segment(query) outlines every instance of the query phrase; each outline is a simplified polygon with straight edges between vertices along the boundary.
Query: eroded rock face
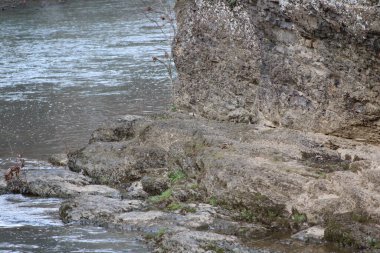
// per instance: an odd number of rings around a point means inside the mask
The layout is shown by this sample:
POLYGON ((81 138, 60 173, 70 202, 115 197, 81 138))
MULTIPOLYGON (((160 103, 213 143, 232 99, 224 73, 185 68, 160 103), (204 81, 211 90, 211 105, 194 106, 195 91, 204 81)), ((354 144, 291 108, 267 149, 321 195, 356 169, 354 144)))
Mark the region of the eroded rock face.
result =
POLYGON ((380 8, 377 1, 373 0, 352 1, 344 0, 329 1, 325 0, 309 1, 301 0, 257 1, 247 0, 234 1, 214 0, 180 0, 176 5, 178 24, 178 31, 173 50, 179 75, 179 80, 176 86, 176 104, 212 119, 242 122, 251 122, 262 121, 290 128, 322 132, 344 137, 365 139, 372 142, 380 143, 380 8))

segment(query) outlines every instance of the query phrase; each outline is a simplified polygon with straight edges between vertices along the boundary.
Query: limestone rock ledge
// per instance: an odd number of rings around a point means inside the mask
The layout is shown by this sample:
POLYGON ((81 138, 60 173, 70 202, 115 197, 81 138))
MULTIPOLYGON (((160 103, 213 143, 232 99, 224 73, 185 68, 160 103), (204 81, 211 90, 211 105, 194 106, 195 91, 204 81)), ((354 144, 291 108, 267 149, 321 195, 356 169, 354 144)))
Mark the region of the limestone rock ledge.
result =
POLYGON ((351 1, 347 0, 319 0, 315 1, 297 0, 276 0, 272 1, 250 0, 227 1, 223 0, 181 0, 176 3, 178 30, 173 49, 179 80, 175 86, 176 105, 211 119, 240 122, 269 122, 277 126, 324 133, 350 138, 364 139, 370 142, 380 143, 380 7, 378 1, 368 0, 351 1))
MULTIPOLYGON (((156 227, 175 227, 185 219, 182 225, 187 229, 205 230, 244 238, 253 238, 265 235, 267 231, 283 231, 296 232, 315 224, 334 228, 331 238, 338 238, 341 231, 334 226, 334 217, 350 214, 350 217, 370 217, 351 225, 344 224, 337 226, 346 234, 362 226, 369 227, 367 236, 372 236, 373 244, 362 242, 368 238, 354 232, 346 246, 366 248, 377 247, 380 206, 379 180, 380 176, 380 149, 378 145, 321 134, 309 133, 285 128, 262 125, 211 121, 207 119, 177 113, 158 115, 149 118, 129 119, 110 124, 109 128, 104 127, 94 133, 95 138, 84 148, 69 154, 69 166, 72 171, 79 171, 93 178, 94 182, 106 183, 121 190, 126 201, 136 195, 129 192, 136 189, 151 197, 138 194, 140 203, 145 203, 149 210, 114 214, 111 219, 128 227, 136 225, 134 219, 138 219, 143 215, 158 218, 148 222, 156 227), (205 220, 201 216, 189 223, 192 212, 198 212, 193 203, 207 203, 219 209, 205 220), (235 227, 234 222, 245 224, 243 229, 225 229, 235 227), (215 217, 228 222, 212 223, 215 217), (257 232, 252 225, 264 227, 257 232), (155 189, 148 193, 142 189, 155 189), (148 214, 144 211, 160 213, 148 214), (112 135, 115 131, 120 134, 112 135)), ((72 211, 87 204, 74 204, 71 199, 72 211)), ((108 212, 100 212, 101 217, 108 212)))

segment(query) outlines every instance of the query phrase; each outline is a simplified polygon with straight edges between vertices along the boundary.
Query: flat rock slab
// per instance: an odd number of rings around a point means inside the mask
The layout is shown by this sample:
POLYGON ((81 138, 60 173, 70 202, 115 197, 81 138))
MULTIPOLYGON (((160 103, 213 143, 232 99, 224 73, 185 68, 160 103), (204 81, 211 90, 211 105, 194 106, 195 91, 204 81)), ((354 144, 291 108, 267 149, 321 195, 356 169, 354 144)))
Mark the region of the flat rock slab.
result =
POLYGON ((91 185, 92 180, 88 177, 70 171, 65 169, 56 168, 47 170, 35 169, 23 170, 17 180, 17 178, 8 183, 7 187, 9 191, 26 193, 43 197, 59 197, 66 198, 78 195, 81 193, 100 195, 116 198, 120 197, 120 192, 108 186, 100 185, 91 185))

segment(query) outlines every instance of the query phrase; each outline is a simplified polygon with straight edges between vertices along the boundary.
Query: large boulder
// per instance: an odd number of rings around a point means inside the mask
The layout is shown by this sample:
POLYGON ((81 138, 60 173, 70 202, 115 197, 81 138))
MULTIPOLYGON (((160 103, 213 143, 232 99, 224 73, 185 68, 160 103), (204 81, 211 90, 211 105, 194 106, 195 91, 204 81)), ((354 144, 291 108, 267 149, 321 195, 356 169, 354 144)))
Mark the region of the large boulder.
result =
POLYGON ((176 3, 178 29, 173 51, 179 79, 175 87, 175 101, 177 105, 212 119, 242 122, 263 122, 295 129, 321 132, 349 138, 365 139, 371 142, 380 143, 380 8, 376 0, 362 0, 358 1, 340 0, 331 1, 325 0, 310 1, 302 0, 259 1, 243 0, 232 1, 220 0, 181 0, 176 3))

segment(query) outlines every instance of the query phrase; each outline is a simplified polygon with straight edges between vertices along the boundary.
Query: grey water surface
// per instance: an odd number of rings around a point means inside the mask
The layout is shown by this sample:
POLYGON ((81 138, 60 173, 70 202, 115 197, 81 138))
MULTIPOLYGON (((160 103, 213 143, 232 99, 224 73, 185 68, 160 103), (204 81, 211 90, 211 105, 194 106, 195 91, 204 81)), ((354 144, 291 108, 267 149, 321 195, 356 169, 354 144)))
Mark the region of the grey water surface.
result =
MULTIPOLYGON (((30 166, 48 170, 47 165, 41 161, 54 153, 62 153, 82 147, 86 144, 92 131, 101 123, 119 115, 132 114, 144 115, 164 111, 170 102, 171 87, 164 67, 152 61, 152 57, 164 55, 165 50, 169 50, 168 39, 169 30, 162 31, 146 17, 143 9, 157 1, 151 0, 99 0, 51 1, 28 1, 24 7, 0 11, 0 162, 1 174, 9 166, 17 153, 22 153, 30 166)), ((62 224, 58 216, 60 199, 46 199, 14 195, 0 195, 0 252, 149 252, 136 234, 111 231, 101 228, 62 224)))
POLYGON ((79 1, 62 1, 58 4, 49 4, 49 1, 28 1, 25 7, 0 12, 0 157, 7 157, 21 152, 27 157, 45 159, 50 153, 61 153, 78 148, 87 143, 91 132, 101 123, 118 115, 131 114, 144 115, 164 111, 169 105, 171 89, 164 66, 152 61, 152 57, 163 55, 169 48, 168 38, 171 32, 169 28, 165 28, 164 33, 146 16, 145 7, 154 5, 158 1, 150 0, 139 1, 133 0, 83 0, 79 1))
POLYGON ((98 227, 90 227, 75 225, 63 225, 57 216, 60 199, 47 199, 27 197, 20 195, 0 195, 0 252, 84 252, 134 252, 138 253, 149 252, 147 248, 138 239, 137 235, 130 233, 124 233, 113 231, 107 231, 106 229, 98 227))

